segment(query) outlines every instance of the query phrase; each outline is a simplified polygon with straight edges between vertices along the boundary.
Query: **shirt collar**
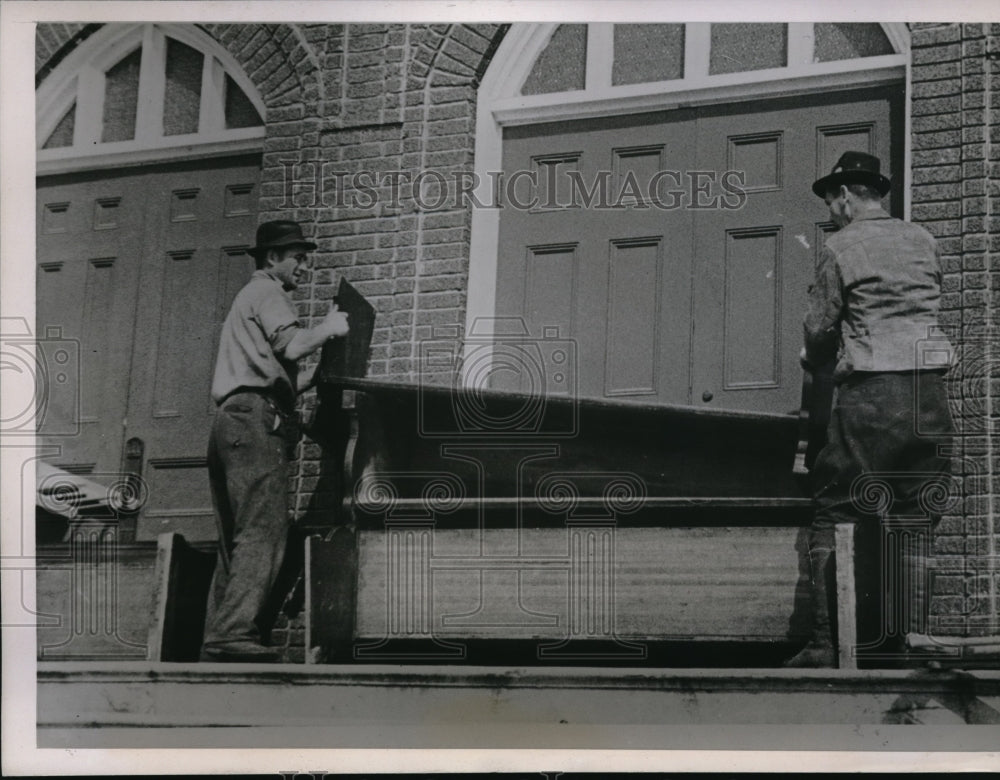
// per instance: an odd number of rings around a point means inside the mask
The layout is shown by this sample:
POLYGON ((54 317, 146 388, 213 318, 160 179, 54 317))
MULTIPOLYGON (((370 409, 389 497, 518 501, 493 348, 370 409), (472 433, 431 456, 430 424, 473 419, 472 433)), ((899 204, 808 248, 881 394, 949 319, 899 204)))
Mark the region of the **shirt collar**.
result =
POLYGON ((866 211, 852 218, 852 223, 868 220, 879 219, 890 219, 893 217, 880 207, 879 208, 866 211))
POLYGON ((274 274, 266 269, 257 269, 252 274, 251 279, 269 279, 281 284, 281 280, 277 278, 274 274))

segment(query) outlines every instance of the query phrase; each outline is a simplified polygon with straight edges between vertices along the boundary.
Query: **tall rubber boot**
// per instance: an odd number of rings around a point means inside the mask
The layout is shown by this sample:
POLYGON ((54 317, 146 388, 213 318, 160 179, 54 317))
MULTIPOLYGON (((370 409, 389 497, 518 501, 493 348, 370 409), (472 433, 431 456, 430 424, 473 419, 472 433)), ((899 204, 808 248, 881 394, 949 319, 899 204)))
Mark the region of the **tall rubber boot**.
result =
POLYGON ((836 666, 836 652, 834 643, 835 631, 835 583, 834 554, 832 548, 810 548, 811 601, 813 610, 813 622, 812 635, 805 647, 794 656, 783 663, 784 668, 832 668, 836 666))

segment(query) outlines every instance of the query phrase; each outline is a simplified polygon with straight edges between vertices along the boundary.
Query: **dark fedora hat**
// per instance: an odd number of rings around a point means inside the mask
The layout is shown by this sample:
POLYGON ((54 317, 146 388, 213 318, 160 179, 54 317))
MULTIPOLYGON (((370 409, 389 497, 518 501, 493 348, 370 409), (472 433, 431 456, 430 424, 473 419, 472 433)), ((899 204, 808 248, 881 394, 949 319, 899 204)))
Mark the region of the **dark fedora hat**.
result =
POLYGON ((262 223, 257 229, 256 234, 255 246, 247 250, 247 253, 256 258, 260 257, 270 249, 284 249, 300 246, 309 249, 317 249, 317 244, 304 238, 301 227, 298 222, 287 220, 277 220, 262 223))
POLYGON ((819 179, 812 185, 813 193, 822 198, 830 191, 836 191, 841 185, 850 184, 866 184, 875 188, 883 196, 888 192, 891 186, 890 180, 880 173, 880 162, 877 157, 863 152, 855 151, 848 151, 843 153, 833 168, 830 174, 819 179))

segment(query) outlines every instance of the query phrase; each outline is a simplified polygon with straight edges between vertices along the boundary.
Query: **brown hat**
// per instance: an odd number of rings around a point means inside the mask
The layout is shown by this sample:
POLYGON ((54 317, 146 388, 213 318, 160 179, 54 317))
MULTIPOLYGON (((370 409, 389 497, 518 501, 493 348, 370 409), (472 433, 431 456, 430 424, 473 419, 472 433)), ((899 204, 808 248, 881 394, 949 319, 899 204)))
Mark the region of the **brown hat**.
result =
POLYGON ((842 154, 830 174, 817 180, 812 186, 813 192, 822 199, 828 191, 837 190, 842 184, 866 184, 876 188, 883 197, 891 189, 891 181, 880 173, 880 162, 877 157, 863 152, 855 151, 849 151, 842 154))
POLYGON ((257 259, 269 249, 283 249, 299 246, 309 249, 317 249, 316 244, 304 238, 301 227, 298 222, 287 220, 277 220, 263 223, 257 228, 255 246, 245 251, 257 259))

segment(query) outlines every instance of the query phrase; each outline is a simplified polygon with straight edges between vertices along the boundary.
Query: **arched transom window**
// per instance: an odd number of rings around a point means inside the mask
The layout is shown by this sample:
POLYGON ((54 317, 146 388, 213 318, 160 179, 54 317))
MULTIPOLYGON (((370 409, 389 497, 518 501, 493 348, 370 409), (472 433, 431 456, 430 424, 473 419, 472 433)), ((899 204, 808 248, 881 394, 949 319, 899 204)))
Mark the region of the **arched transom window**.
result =
POLYGON ((503 125, 611 113, 670 107, 664 96, 675 96, 678 101, 712 102, 747 99, 757 95, 841 87, 856 80, 861 71, 867 83, 898 81, 905 69, 907 43, 905 27, 875 23, 728 23, 592 24, 547 24, 514 26, 504 45, 521 50, 522 56, 495 65, 480 94, 488 100, 495 118, 503 125))
POLYGON ((827 23, 805 24, 766 23, 731 23, 695 24, 667 23, 598 25, 562 24, 555 29, 521 87, 521 95, 583 90, 589 87, 612 86, 703 78, 735 73, 791 68, 800 70, 814 64, 897 54, 896 50, 879 23, 827 23))
POLYGON ((56 165, 65 160, 151 151, 160 157, 198 145, 214 144, 221 147, 257 145, 264 134, 264 104, 234 59, 207 35, 194 27, 152 24, 130 25, 111 24, 102 28, 62 61, 38 90, 36 136, 39 166, 56 165))

